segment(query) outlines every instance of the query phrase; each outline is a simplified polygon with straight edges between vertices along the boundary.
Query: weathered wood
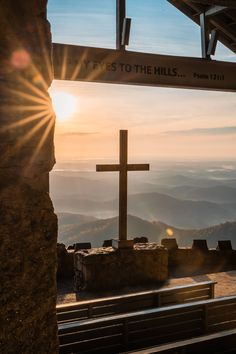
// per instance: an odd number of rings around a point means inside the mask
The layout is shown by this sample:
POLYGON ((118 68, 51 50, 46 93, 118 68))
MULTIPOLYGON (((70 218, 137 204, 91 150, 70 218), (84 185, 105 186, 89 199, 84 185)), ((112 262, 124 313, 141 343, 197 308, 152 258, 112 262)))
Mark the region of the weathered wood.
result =
POLYGON ((205 300, 211 298, 212 294, 212 289, 215 285, 215 282, 210 281, 171 288, 167 288, 143 292, 132 294, 128 294, 121 296, 84 301, 77 303, 61 305, 57 305, 57 317, 59 323, 67 322, 82 319, 116 314, 155 307, 192 301, 202 300, 203 295, 205 300))
POLYGON ((193 88, 236 92, 236 83, 234 79, 236 74, 236 64, 232 63, 212 60, 207 60, 196 58, 161 55, 145 53, 98 48, 78 46, 54 43, 53 48, 53 58, 55 79, 60 80, 73 80, 122 84, 175 87, 184 88, 193 88))

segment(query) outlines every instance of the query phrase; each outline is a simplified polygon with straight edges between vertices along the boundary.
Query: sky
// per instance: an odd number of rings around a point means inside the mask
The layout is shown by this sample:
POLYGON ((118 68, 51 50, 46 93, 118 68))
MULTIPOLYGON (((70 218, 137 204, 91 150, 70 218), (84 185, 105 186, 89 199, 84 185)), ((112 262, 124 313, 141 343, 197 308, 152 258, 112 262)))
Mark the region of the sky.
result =
MULTIPOLYGON (((56 154, 57 161, 68 161, 84 159, 96 159, 107 158, 117 160, 118 154, 118 139, 119 129, 129 129, 129 156, 132 161, 151 158, 172 160, 197 159, 228 160, 235 159, 236 151, 236 125, 235 110, 236 106, 235 93, 153 87, 133 86, 65 81, 54 81, 51 90, 58 113, 55 138, 56 154), (58 116, 64 111, 64 118, 58 116)), ((151 53, 200 57, 200 31, 198 26, 165 0, 127 0, 127 9, 126 16, 132 18, 130 41, 127 50, 151 53)), ((97 47, 115 48, 115 0, 49 0, 48 9, 48 17, 51 24, 53 42, 74 44, 97 47)), ((236 61, 236 55, 219 43, 214 60, 236 61)))

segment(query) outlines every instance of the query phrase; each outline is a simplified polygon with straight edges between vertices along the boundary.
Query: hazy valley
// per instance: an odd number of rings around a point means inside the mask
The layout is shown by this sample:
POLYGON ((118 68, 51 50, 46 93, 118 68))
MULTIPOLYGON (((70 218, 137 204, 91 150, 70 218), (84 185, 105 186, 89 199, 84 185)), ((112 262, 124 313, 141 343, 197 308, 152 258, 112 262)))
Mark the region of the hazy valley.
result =
MULTIPOLYGON (((236 162, 223 162, 170 163, 153 162, 150 172, 133 173, 129 174, 128 222, 128 232, 130 236, 147 236, 150 241, 157 242, 166 235, 166 229, 171 228, 180 245, 190 245, 192 239, 204 237, 208 239, 209 246, 214 247, 218 239, 234 238, 236 226, 236 178, 236 162)), ((86 164, 76 163, 57 166, 51 175, 51 194, 59 220, 59 240, 67 244, 76 242, 91 241, 94 246, 100 246, 103 240, 117 236, 118 192, 118 178, 117 173, 95 173, 95 164, 91 161, 86 164)))

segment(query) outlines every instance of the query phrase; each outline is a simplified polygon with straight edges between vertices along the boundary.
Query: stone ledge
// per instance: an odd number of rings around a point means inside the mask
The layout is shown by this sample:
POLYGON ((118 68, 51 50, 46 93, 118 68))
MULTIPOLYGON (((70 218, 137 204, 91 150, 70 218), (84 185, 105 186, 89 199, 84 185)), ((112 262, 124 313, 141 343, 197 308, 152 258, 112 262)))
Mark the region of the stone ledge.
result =
POLYGON ((77 251, 74 256, 75 266, 75 286, 76 290, 84 289, 89 290, 97 290, 95 291, 121 288, 126 286, 147 285, 155 284, 166 280, 168 276, 168 251, 163 247, 156 244, 136 244, 133 249, 113 249, 112 247, 104 248, 98 248, 89 250, 77 251))

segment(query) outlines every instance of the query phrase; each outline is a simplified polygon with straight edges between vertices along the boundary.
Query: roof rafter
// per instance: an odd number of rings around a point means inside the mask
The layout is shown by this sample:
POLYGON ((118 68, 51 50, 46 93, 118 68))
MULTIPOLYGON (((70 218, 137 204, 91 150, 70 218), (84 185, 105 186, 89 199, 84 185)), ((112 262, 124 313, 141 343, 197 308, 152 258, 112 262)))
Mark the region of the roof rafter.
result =
POLYGON ((188 0, 187 2, 191 3, 191 2, 204 4, 205 5, 215 5, 224 6, 229 8, 233 8, 236 9, 236 4, 235 0, 188 0))
POLYGON ((167 1, 173 5, 190 18, 200 26, 200 15, 203 13, 207 14, 212 8, 212 5, 219 6, 224 6, 224 8, 218 8, 219 11, 211 16, 207 16, 208 30, 217 30, 219 40, 227 47, 235 53, 236 53, 236 1, 229 1, 217 0, 213 1, 203 0, 169 0, 167 1), (226 7, 230 5, 230 8, 226 7))

